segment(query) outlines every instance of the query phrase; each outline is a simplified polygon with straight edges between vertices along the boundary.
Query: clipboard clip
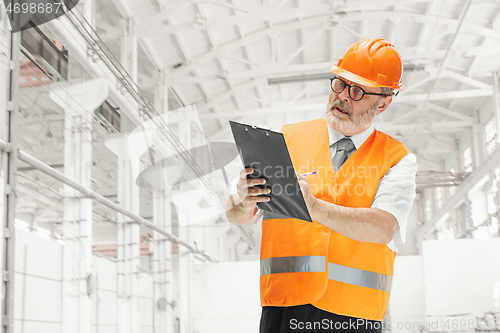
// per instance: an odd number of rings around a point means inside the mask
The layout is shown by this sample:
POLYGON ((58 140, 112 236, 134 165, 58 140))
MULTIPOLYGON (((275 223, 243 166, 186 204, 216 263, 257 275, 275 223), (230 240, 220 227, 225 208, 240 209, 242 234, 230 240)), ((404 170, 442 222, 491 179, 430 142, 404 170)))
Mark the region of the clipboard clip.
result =
MULTIPOLYGON (((261 129, 263 130, 266 136, 269 136, 269 133, 266 131, 270 131, 270 129, 262 128, 259 129, 261 129)), ((260 128, 256 126, 255 125, 251 126, 254 130, 257 130, 258 129, 260 128)), ((246 127, 245 126, 245 131, 248 132, 248 128, 246 127)))
MULTIPOLYGON (((263 130, 266 136, 270 136, 269 135, 268 131, 270 131, 270 129, 263 128, 259 128, 263 130)), ((253 125, 252 127, 254 130, 259 129, 256 125, 253 125)), ((245 128, 246 131, 249 131, 247 130, 249 129, 245 128)))

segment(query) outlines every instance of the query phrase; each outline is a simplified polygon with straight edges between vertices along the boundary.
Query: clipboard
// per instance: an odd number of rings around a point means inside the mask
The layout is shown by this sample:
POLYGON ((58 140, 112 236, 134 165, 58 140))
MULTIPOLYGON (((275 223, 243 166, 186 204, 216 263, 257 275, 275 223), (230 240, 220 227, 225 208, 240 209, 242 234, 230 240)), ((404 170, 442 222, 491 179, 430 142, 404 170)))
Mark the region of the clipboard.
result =
POLYGON ((254 169, 254 173, 246 177, 251 178, 262 178, 266 179, 266 184, 254 186, 257 188, 271 188, 271 194, 261 196, 268 196, 271 200, 268 202, 258 202, 257 205, 259 209, 277 214, 283 217, 290 217, 312 222, 311 218, 301 191, 283 134, 255 126, 229 121, 233 135, 238 151, 243 163, 246 168, 250 167, 254 169))

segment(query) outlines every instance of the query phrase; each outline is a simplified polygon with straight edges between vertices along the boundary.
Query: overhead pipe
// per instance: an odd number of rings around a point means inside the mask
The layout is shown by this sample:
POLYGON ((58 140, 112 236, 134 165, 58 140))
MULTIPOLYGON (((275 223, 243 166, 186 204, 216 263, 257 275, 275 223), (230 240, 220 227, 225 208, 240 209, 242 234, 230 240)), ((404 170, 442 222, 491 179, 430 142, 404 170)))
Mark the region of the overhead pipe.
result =
MULTIPOLYGON (((130 218, 141 225, 143 225, 167 237, 171 242, 175 242, 184 247, 193 253, 201 256, 212 262, 217 262, 219 261, 204 252, 197 249, 175 236, 167 232, 145 219, 128 211, 94 191, 93 191, 70 179, 63 174, 52 168, 46 164, 24 152, 22 150, 18 150, 18 159, 45 173, 50 176, 82 193, 87 197, 91 198, 113 210, 130 218)), ((12 148, 2 140, 0 140, 0 151, 4 152, 8 151, 12 148)))

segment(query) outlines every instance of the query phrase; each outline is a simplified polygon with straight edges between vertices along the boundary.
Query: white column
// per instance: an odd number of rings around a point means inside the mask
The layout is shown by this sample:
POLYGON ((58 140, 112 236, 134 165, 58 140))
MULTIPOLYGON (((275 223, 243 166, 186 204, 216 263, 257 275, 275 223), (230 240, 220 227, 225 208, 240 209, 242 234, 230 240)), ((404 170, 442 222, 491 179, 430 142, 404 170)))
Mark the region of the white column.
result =
POLYGON ((500 94, 499 90, 498 73, 495 71, 493 71, 493 96, 492 100, 493 104, 493 111, 495 115, 497 131, 497 140, 500 144, 500 101, 499 94, 500 94))
MULTIPOLYGON (((62 314, 62 332, 89 333, 91 328, 90 322, 91 310, 91 299, 94 289, 92 271, 92 200, 88 198, 83 198, 79 192, 65 184, 64 189, 64 213, 63 232, 65 239, 65 244, 63 250, 63 271, 62 294, 63 299, 62 314)), ((64 172, 66 176, 87 188, 91 188, 92 152, 92 133, 93 113, 96 108, 104 102, 108 95, 107 85, 103 79, 54 86, 50 93, 50 98, 65 110, 65 124, 64 135, 65 139, 64 162, 64 172)))
MULTIPOLYGON (((138 224, 119 214, 119 221, 117 233, 118 238, 117 243, 119 303, 118 314, 118 332, 133 333, 140 331, 139 292, 140 252, 140 229, 138 224)), ((118 156, 118 199, 121 206, 133 213, 140 215, 140 193, 133 174, 130 159, 128 155, 127 134, 134 129, 134 125, 122 115, 121 126, 122 139, 120 145, 120 152, 118 156)), ((120 61, 123 67, 135 82, 137 82, 137 40, 134 36, 134 18, 130 17, 122 20, 122 32, 120 61)))
MULTIPOLYGON (((129 333, 140 332, 139 291, 140 257, 140 229, 138 224, 122 214, 118 214, 117 237, 117 274, 118 302, 118 332, 129 333)), ((118 205, 137 215, 140 215, 140 195, 139 188, 135 183, 135 178, 132 171, 131 162, 128 152, 128 138, 127 133, 133 128, 129 120, 122 114, 121 125, 121 132, 123 133, 113 137, 112 143, 105 143, 117 155, 118 191, 118 205)))
POLYGON ((478 168, 484 160, 486 155, 486 144, 484 140, 483 126, 480 122, 479 116, 479 112, 477 109, 474 114, 474 118, 475 120, 472 126, 471 130, 472 140, 471 144, 473 163, 474 169, 478 168))
MULTIPOLYGON (((180 247, 179 248, 179 275, 179 290, 180 296, 179 303, 180 333, 192 333, 191 292, 192 267, 194 259, 193 254, 180 247)), ((189 223, 189 210, 178 207, 176 208, 179 222, 178 233, 179 238, 185 240, 188 244, 193 244, 193 237, 191 228, 188 227, 189 223)), ((179 120, 179 140, 185 148, 189 150, 193 146, 192 142, 191 123, 189 113, 184 113, 186 119, 179 120)), ((180 185, 180 190, 189 190, 188 184, 185 183, 180 185)))
MULTIPOLYGON (((153 260, 153 269, 155 310, 154 317, 154 332, 173 333, 175 326, 175 320, 172 306, 174 299, 173 291, 172 258, 172 244, 163 236, 154 231, 153 260)), ((153 190, 153 223, 169 233, 172 233, 172 218, 170 192, 168 188, 161 190, 153 190)), ((161 115, 165 115, 168 111, 168 88, 164 71, 162 71, 158 79, 157 87, 155 93, 155 107, 161 115)))
MULTIPOLYGON (((175 321, 172 305, 174 300, 172 280, 172 244, 163 236, 155 232, 154 233, 153 260, 154 296, 154 312, 154 332, 174 333, 175 321)), ((153 223, 168 232, 172 232, 172 225, 170 199, 167 190, 153 190, 153 223)))
POLYGON ((20 33, 11 33, 4 10, 0 9, 0 14, 2 18, 0 22, 0 45, 5 45, 6 49, 0 55, 0 138, 6 143, 10 145, 11 151, 0 152, 0 210, 1 216, 0 239, 1 269, 3 273, 2 286, 2 302, 0 302, 0 313, 2 317, 2 332, 8 333, 13 332, 14 294, 14 272, 15 228, 14 224, 16 204, 17 145, 17 126, 19 79, 19 63, 20 33))
POLYGON ((82 11, 83 15, 93 28, 97 27, 95 26, 96 21, 95 0, 83 0, 81 1, 82 11))
POLYGON ((121 54, 120 61, 123 67, 128 73, 133 80, 133 81, 137 83, 138 51, 138 46, 137 39, 134 35, 135 25, 135 19, 131 17, 122 20, 122 31, 121 50, 121 54))

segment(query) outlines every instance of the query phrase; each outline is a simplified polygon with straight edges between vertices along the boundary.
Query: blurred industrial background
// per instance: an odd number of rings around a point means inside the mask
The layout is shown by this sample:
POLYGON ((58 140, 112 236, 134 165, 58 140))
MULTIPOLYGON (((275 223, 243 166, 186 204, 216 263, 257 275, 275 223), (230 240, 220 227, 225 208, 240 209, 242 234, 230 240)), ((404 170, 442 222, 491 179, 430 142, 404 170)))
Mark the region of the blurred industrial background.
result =
POLYGON ((500 244, 499 231, 500 193, 500 103, 499 94, 500 46, 500 0, 143 0, 81 0, 73 10, 50 22, 12 34, 4 3, 0 4, 0 189, 2 278, 3 292, 1 307, 3 332, 179 332, 186 333, 257 332, 260 313, 258 290, 260 223, 242 226, 231 225, 224 216, 223 201, 228 195, 228 185, 241 168, 240 158, 228 152, 229 163, 204 173, 185 152, 197 147, 233 141, 228 123, 229 119, 277 130, 284 124, 324 117, 329 88, 330 69, 350 44, 365 38, 384 37, 398 48, 404 62, 404 88, 384 114, 376 118, 375 127, 405 144, 418 157, 417 197, 409 217, 404 250, 397 255, 393 290, 387 318, 393 332, 445 332, 500 331, 500 244), (179 156, 197 178, 175 185, 154 172, 155 157, 162 146, 179 156))

